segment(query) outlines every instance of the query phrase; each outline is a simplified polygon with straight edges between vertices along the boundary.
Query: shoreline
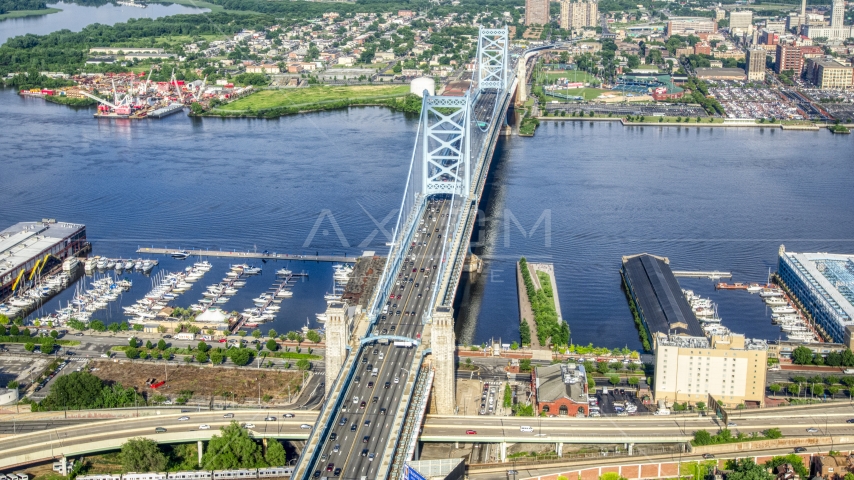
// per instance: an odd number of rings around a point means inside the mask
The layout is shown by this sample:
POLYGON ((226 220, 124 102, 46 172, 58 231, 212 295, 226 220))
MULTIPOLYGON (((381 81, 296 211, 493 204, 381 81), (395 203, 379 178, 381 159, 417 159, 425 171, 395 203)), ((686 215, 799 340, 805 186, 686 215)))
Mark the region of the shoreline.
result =
POLYGON ((18 10, 9 12, 4 14, 0 14, 0 22, 13 19, 19 18, 23 18, 47 15, 60 12, 62 11, 62 9, 54 8, 45 8, 47 9, 29 10, 18 10))
MULTIPOLYGON (((768 123, 762 124, 758 123, 754 124, 699 123, 648 122, 629 122, 620 117, 609 118, 593 117, 589 118, 577 117, 535 117, 541 121, 567 121, 584 122, 588 121, 593 122, 618 122, 627 127, 639 126, 660 127, 708 128, 772 128, 785 130, 802 131, 819 131, 823 129, 828 129, 834 124, 826 125, 819 125, 815 124, 801 125, 772 124, 768 123)), ((854 124, 839 124, 850 129, 854 128, 854 124)))

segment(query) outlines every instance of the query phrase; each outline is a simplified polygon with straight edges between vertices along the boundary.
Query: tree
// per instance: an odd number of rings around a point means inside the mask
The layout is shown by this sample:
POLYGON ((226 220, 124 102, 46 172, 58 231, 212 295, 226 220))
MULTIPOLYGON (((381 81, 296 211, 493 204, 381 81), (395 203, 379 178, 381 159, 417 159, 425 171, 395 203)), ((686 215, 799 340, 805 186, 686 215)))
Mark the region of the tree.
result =
POLYGON ((164 339, 160 339, 157 344, 157 349, 161 351, 163 351, 167 349, 167 344, 165 340, 164 339))
MULTIPOLYGON (((804 464, 802 458, 796 454, 790 454, 788 455, 771 457, 773 458, 764 464, 765 468, 773 469, 784 464, 791 464, 795 472, 802 478, 809 478, 809 470, 804 464)), ((845 480, 854 480, 846 478, 845 480)))
POLYGON ((229 355, 233 363, 238 366, 244 366, 252 361, 253 357, 251 350, 244 348, 237 348, 229 350, 229 355))
POLYGON ((256 339, 257 339, 261 338, 262 334, 260 330, 256 329, 254 331, 253 329, 252 336, 256 339))
POLYGON ((265 456, 266 463, 267 463, 271 466, 285 466, 287 463, 287 455, 285 449, 279 441, 274 439, 269 439, 265 456))
POLYGON ((622 477, 619 473, 613 472, 606 472, 599 476, 599 480, 627 480, 626 477, 622 477))
POLYGON ((209 357, 208 353, 206 351, 198 350, 195 354, 195 360, 200 363, 205 363, 208 361, 209 357))
POLYGON ((160 450, 158 445, 153 440, 142 438, 134 438, 129 440, 122 445, 121 453, 122 467, 125 472, 157 472, 165 470, 167 462, 166 456, 160 450))
POLYGON ((506 383, 505 385, 503 401, 503 407, 508 408, 512 406, 512 394, 511 389, 509 383, 506 383))
POLYGON ((314 343, 319 343, 321 339, 321 337, 319 333, 313 330, 308 330, 306 333, 305 337, 310 341, 314 343))
POLYGON ((125 354, 128 359, 135 359, 139 358, 140 354, 139 350, 137 348, 133 348, 129 347, 130 348, 125 349, 125 354))
POLYGON ((278 344, 275 339, 271 338, 266 342, 266 348, 270 351, 274 351, 278 350, 278 344))
POLYGON ((137 348, 139 344, 138 343, 137 339, 135 337, 131 337, 128 341, 128 346, 131 348, 137 348))
POLYGON ((149 339, 146 343, 145 347, 150 350, 154 348, 154 345, 149 339))
POLYGON ((617 375, 610 375, 609 378, 609 383, 613 384, 611 385, 616 385, 620 383, 620 377, 617 375))
POLYGON ((782 434, 779 428, 771 428, 764 431, 763 430, 763 434, 766 438, 771 439, 777 439, 782 438, 782 434))
POLYGON ((769 390, 776 395, 782 390, 782 386, 778 384, 774 383, 769 386, 769 390))
POLYGON ((223 353, 221 349, 218 348, 213 350, 210 353, 210 359, 213 364, 217 365, 222 363, 224 359, 224 357, 223 353))
POLYGON ((522 345, 531 345, 531 336, 530 327, 527 321, 523 319, 520 325, 520 341, 522 345))
POLYGON ((775 477, 767 472, 763 466, 755 464, 753 460, 748 458, 727 461, 726 467, 733 471, 727 476, 727 480, 771 480, 775 477))
POLYGON ((792 359, 793 363, 801 365, 807 365, 812 363, 813 357, 813 352, 808 348, 804 346, 798 346, 792 353, 792 359))
POLYGON ((27 342, 24 347, 26 351, 31 352, 33 352, 35 349, 35 343, 31 342, 27 342))
POLYGON ((197 349, 202 352, 206 352, 211 349, 210 348, 204 341, 200 341, 197 346, 197 349))
POLYGON ((304 358, 297 361, 296 365, 298 369, 303 371, 308 370, 311 368, 311 362, 304 358))
POLYGON ((695 404, 695 405, 697 409, 701 411, 704 410, 705 410, 706 406, 705 402, 700 401, 695 404))
POLYGON ((794 395, 798 395, 800 393, 801 387, 800 389, 800 384, 796 383, 793 383, 788 385, 787 390, 790 394, 794 395))
POLYGON ((627 381, 630 386, 637 386, 639 383, 639 378, 635 376, 630 376, 627 381))
POLYGON ((277 332, 275 329, 271 328, 270 328, 267 333, 267 336, 272 339, 276 338, 277 336, 277 332))
POLYGON ((57 339, 59 335, 59 333, 55 330, 51 330, 50 335, 53 339, 57 339))
POLYGON ((249 436, 248 431, 240 427, 237 422, 233 422, 222 428, 219 435, 213 435, 202 458, 202 465, 205 470, 219 469, 256 468, 265 467, 266 463, 262 456, 260 446, 249 436))

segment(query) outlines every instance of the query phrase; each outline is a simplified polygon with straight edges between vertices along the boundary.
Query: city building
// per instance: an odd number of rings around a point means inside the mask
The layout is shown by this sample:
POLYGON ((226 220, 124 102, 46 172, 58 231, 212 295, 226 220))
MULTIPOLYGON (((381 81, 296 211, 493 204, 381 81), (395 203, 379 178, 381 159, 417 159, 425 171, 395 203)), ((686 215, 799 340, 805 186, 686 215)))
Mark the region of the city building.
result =
POLYGON ((745 339, 744 335, 732 334, 724 336, 714 335, 709 339, 703 336, 687 336, 658 333, 654 335, 655 364, 654 387, 654 398, 656 402, 663 401, 667 404, 674 402, 688 402, 694 404, 701 401, 708 404, 708 399, 711 395, 720 406, 733 407, 748 402, 760 406, 764 405, 767 362, 767 343, 763 340, 745 339))
POLYGON ((627 291, 644 326, 652 337, 658 333, 687 335, 701 337, 704 333, 669 266, 669 259, 647 254, 623 256, 621 272, 627 291))
POLYGON ((739 68, 695 68, 697 79, 710 80, 725 80, 742 81, 748 78, 746 77, 745 71, 739 68))
POLYGON ((411 479, 446 480, 463 480, 465 477, 466 467, 464 458, 451 458, 447 459, 421 460, 415 460, 407 461, 405 465, 402 478, 411 479))
POLYGON ((730 22, 729 26, 731 32, 736 30, 744 32, 751 31, 753 19, 753 12, 749 10, 737 11, 730 12, 730 22))
POLYGON ((747 50, 746 72, 748 81, 765 81, 766 50, 762 48, 756 48, 747 50))
POLYGON ((840 354, 846 350, 854 348, 854 327, 848 327, 846 330, 844 343, 831 343, 827 342, 817 343, 804 343, 799 341, 779 340, 773 340, 768 342, 768 356, 780 359, 791 359, 794 350, 799 347, 804 347, 809 349, 815 355, 820 355, 824 357, 833 352, 840 354))
POLYGON ((823 253, 800 253, 786 252, 783 245, 779 250, 778 274, 781 281, 802 306, 804 313, 808 313, 816 326, 835 342, 844 344, 847 327, 854 326, 854 255, 846 255, 823 253))
POLYGON ((687 35, 705 33, 713 33, 717 32, 717 20, 705 17, 671 17, 667 23, 667 36, 676 34, 681 35, 687 35))
POLYGON ((848 473, 854 470, 854 457, 841 455, 818 455, 814 461, 816 475, 826 479, 842 479, 848 473))
POLYGON ((854 36, 854 26, 844 26, 845 9, 844 0, 833 0, 831 11, 830 25, 820 25, 806 24, 804 34, 810 38, 826 38, 832 41, 844 40, 854 36))
POLYGON ((31 274, 37 264, 45 264, 51 257, 60 262, 88 246, 84 225, 60 222, 53 219, 44 219, 40 222, 21 222, 0 232, 0 299, 5 298, 24 277, 31 274))
POLYGON ((525 13, 526 11, 525 22, 526 25, 545 25, 549 23, 549 0, 526 0, 525 5, 525 13))
POLYGON ((533 368, 531 380, 533 396, 532 400, 537 414, 543 413, 547 415, 568 416, 586 416, 588 412, 588 385, 584 365, 560 364, 533 368))
POLYGON ((699 42, 694 45, 694 49, 693 53, 698 55, 702 54, 703 55, 711 55, 712 51, 711 45, 705 42, 699 42))
POLYGON ((803 58, 799 47, 791 45, 778 44, 776 48, 775 68, 775 72, 779 74, 784 71, 793 71, 798 77, 803 68, 803 58))
POLYGON ((561 0, 560 5, 560 25, 562 29, 571 30, 577 30, 586 27, 595 27, 598 23, 598 3, 594 0, 561 0))
POLYGON ((780 33, 786 33, 786 21, 782 20, 778 21, 766 20, 764 29, 769 32, 780 33))
POLYGON ((854 88, 854 83, 852 83, 852 76, 854 76, 854 67, 831 58, 810 58, 806 60, 805 73, 807 80, 820 89, 828 89, 833 90, 854 88))

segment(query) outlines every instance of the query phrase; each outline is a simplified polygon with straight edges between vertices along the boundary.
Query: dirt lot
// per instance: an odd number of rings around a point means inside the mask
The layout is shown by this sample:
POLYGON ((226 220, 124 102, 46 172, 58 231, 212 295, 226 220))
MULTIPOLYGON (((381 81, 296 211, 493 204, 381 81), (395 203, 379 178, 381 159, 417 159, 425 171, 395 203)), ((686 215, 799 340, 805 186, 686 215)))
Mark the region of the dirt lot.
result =
POLYGON ((288 388, 295 397, 301 383, 300 374, 296 372, 263 371, 195 366, 191 365, 168 365, 168 382, 156 391, 146 385, 147 380, 153 378, 157 381, 167 380, 167 373, 162 365, 155 365, 138 363, 132 364, 121 362, 95 361, 90 364, 93 374, 106 381, 121 383, 125 387, 132 386, 141 392, 146 392, 149 398, 157 392, 173 400, 186 391, 193 391, 193 402, 209 402, 212 396, 219 397, 214 400, 220 402, 226 395, 230 401, 233 394, 237 402, 257 402, 260 387, 261 396, 272 396, 270 403, 288 403, 288 388))

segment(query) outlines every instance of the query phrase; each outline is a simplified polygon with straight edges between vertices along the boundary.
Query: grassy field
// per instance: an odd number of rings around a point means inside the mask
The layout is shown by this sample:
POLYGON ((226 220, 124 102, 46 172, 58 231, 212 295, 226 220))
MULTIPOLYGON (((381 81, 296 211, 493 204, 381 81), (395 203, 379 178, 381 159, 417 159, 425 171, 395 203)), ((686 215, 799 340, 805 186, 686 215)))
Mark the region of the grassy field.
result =
POLYGON ((221 6, 209 3, 199 0, 167 0, 171 3, 192 7, 203 8, 207 8, 211 10, 211 12, 216 13, 224 11, 230 12, 241 13, 257 13, 255 12, 226 10, 221 6))
POLYGON ((194 38, 201 38, 208 42, 219 40, 223 40, 229 37, 224 35, 210 34, 204 35, 196 35, 192 36, 188 35, 173 35, 156 37, 155 42, 158 43, 168 43, 174 46, 187 44, 192 42, 194 38))
POLYGON ((358 86, 340 86, 330 87, 322 86, 294 89, 262 90, 218 108, 220 110, 229 112, 254 111, 278 107, 295 107, 347 100, 358 100, 385 99, 406 96, 409 92, 409 85, 362 85, 358 86))
POLYGON ((53 8, 46 8, 48 9, 28 10, 22 10, 12 11, 8 13, 0 15, 0 21, 9 19, 45 15, 55 13, 62 11, 61 9, 53 8))
POLYGON ((388 66, 388 62, 380 62, 378 63, 357 63, 353 65, 344 65, 340 64, 332 65, 332 69, 347 69, 351 68, 356 69, 373 69, 377 70, 386 68, 388 66))
POLYGON ((561 90, 557 90, 556 93, 564 94, 571 96, 582 96, 585 100, 589 101, 594 99, 603 93, 609 91, 604 89, 590 88, 584 87, 586 88, 567 89, 561 90))

